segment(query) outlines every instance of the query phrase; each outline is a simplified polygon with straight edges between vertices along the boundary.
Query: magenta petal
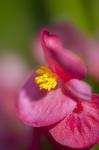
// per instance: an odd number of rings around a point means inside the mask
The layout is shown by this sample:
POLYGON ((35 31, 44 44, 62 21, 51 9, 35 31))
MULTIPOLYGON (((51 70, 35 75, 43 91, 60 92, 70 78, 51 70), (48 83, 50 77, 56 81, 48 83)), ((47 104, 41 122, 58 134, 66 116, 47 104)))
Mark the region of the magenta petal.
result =
POLYGON ((81 79, 85 77, 86 73, 86 68, 80 59, 80 58, 75 55, 71 52, 67 50, 63 50, 65 49, 62 47, 61 41, 58 36, 49 34, 50 33, 46 30, 45 29, 42 33, 41 39, 43 48, 44 50, 45 55, 47 59, 48 63, 51 68, 58 76, 64 80, 73 79, 71 78, 76 78, 81 79))
MULTIPOLYGON (((56 141, 63 145, 69 146, 75 148, 82 148, 90 146, 98 142, 99 140, 99 96, 94 95, 92 98, 91 102, 86 101, 82 101, 82 110, 81 112, 76 110, 75 108, 74 112, 67 118, 66 118, 62 121, 56 125, 52 128, 51 127, 50 132, 56 141)), ((79 110, 79 105, 78 108, 79 110)))
POLYGON ((59 36, 52 34, 51 35, 47 29, 44 29, 41 34, 41 42, 43 46, 49 49, 53 49, 57 51, 61 49, 60 48, 62 47, 62 44, 59 36))
POLYGON ((65 86, 65 90, 67 93, 68 94, 76 99, 89 100, 91 100, 92 94, 92 90, 90 86, 90 85, 83 81, 76 79, 71 79, 73 80, 68 80, 70 81, 66 82, 65 86))
POLYGON ((56 89, 50 92, 47 92, 39 89, 37 85, 36 85, 34 81, 35 75, 33 72, 32 74, 25 83, 23 87, 20 92, 19 97, 17 104, 17 110, 19 118, 25 123, 32 126, 43 126, 50 125, 59 121, 62 119, 66 116, 70 114, 75 107, 75 102, 71 99, 63 94, 61 90, 62 89, 56 89))

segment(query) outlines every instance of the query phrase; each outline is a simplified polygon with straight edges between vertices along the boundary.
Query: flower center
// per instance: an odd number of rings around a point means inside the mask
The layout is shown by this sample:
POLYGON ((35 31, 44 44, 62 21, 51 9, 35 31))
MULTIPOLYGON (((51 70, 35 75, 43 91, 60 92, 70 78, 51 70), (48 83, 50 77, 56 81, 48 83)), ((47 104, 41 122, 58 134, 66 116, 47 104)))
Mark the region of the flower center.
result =
POLYGON ((35 77, 35 81, 39 86, 40 89, 42 89, 50 91, 56 87, 57 83, 57 79, 55 75, 51 70, 49 70, 51 69, 46 66, 42 66, 37 70, 34 72, 40 76, 35 77))

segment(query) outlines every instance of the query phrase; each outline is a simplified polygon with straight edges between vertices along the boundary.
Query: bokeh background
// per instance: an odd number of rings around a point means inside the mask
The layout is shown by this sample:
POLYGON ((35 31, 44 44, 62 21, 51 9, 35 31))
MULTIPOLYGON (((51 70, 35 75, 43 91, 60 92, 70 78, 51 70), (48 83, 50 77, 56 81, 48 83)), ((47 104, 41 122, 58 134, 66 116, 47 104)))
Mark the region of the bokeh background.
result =
MULTIPOLYGON (((95 46, 98 48, 96 53, 97 57, 97 63, 99 63, 99 47, 98 49, 99 41, 99 0, 59 0, 8 0, 1 0, 0 3, 0 150, 27 150, 31 149, 37 150, 33 146, 33 140, 38 144, 37 140, 33 136, 37 137, 38 133, 36 136, 34 129, 25 125, 17 119, 15 111, 15 104, 17 96, 18 90, 24 79, 31 69, 36 65, 37 61, 35 56, 33 52, 35 49, 34 45, 35 37, 37 36, 41 29, 51 24, 63 22, 70 22, 78 28, 92 41, 96 42, 96 45, 94 43, 93 49, 94 51, 95 46)), ((99 93, 99 79, 89 75, 86 80, 92 85, 94 91, 99 93)), ((52 145, 43 137, 42 148, 45 149, 52 149, 52 145)), ((99 150, 99 146, 97 145, 91 150, 99 150)), ((91 62, 94 63, 93 58, 91 62)))

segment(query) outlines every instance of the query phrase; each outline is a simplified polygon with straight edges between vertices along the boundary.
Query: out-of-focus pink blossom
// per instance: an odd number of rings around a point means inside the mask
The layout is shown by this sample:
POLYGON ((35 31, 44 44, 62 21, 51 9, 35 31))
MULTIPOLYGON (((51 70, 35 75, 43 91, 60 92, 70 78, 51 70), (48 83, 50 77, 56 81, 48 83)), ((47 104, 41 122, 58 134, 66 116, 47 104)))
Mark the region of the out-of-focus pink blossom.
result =
POLYGON ((15 103, 17 94, 21 84, 22 84, 22 82, 24 78, 27 74, 28 70, 28 66, 26 64, 18 54, 10 53, 8 54, 2 54, 0 57, 0 96, 3 100, 2 101, 2 106, 4 103, 4 108, 6 112, 7 110, 7 115, 15 115, 15 103))
POLYGON ((10 54, 1 54, 0 59, 0 85, 2 85, 2 89, 4 86, 4 88, 8 88, 7 87, 11 89, 12 87, 12 89, 15 88, 15 89, 19 86, 26 75, 28 70, 28 68, 26 64, 18 54, 14 54, 8 53, 10 54))
POLYGON ((39 68, 33 71, 24 83, 19 93, 19 97, 17 103, 17 114, 24 123, 33 127, 38 127, 49 126, 49 131, 55 140, 61 144, 69 147, 76 148, 87 148, 98 142, 99 138, 99 95, 93 94, 89 85, 85 82, 81 81, 86 75, 86 67, 83 63, 80 58, 73 53, 63 47, 60 37, 55 34, 50 34, 46 28, 41 34, 41 42, 45 58, 46 58, 46 65, 39 68))
POLYGON ((22 82, 28 71, 28 68, 26 64, 19 55, 10 53, 9 54, 5 54, 5 53, 0 55, 0 149, 5 150, 14 150, 19 149, 17 150, 29 148, 28 147, 28 143, 29 145, 31 142, 31 128, 30 128, 19 121, 16 116, 16 111, 15 107, 16 103, 17 95, 19 88, 22 83, 22 82))
MULTIPOLYGON (((48 27, 50 31, 51 32, 60 36, 62 40, 64 47, 69 49, 70 50, 71 50, 81 57, 85 63, 86 63, 88 68, 88 72, 94 79, 99 80, 99 58, 99 46, 98 42, 97 42, 93 39, 89 38, 88 36, 83 34, 79 29, 72 24, 71 23, 63 22, 64 23, 59 23, 51 25, 48 27)), ((35 39, 34 45, 34 49, 33 49, 35 57, 36 57, 38 62, 44 62, 44 56, 41 45, 39 36, 38 35, 35 39)))

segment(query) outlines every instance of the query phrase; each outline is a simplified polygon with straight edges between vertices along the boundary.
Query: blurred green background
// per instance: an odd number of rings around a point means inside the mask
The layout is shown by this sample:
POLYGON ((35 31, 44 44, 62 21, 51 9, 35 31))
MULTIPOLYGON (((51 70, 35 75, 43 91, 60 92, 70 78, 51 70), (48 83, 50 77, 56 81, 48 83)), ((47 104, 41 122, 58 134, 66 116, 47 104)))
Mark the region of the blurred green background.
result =
MULTIPOLYGON (((0 52, 6 52, 15 51, 19 53, 29 64, 32 68, 34 65, 34 61, 32 56, 31 55, 30 49, 32 48, 32 42, 33 38, 38 31, 43 27, 43 28, 47 25, 56 21, 70 21, 72 22, 81 29, 81 31, 85 32, 88 36, 92 36, 95 38, 99 37, 98 32, 99 34, 99 15, 98 17, 99 11, 99 0, 58 0, 60 1, 54 0, 8 0, 1 0, 0 3, 0 52)), ((92 80, 93 79, 88 79, 88 81, 92 83, 95 90, 98 91, 99 89, 98 83, 92 80)), ((99 147, 95 148, 92 149, 96 150, 95 149, 99 150, 99 147)))
POLYGON ((55 0, 23 0, 14 0, 16 1, 10 0, 8 1, 6 0, 2 1, 0 1, 0 50, 2 51, 10 49, 17 49, 19 52, 21 54, 29 57, 29 43, 31 39, 38 30, 43 27, 52 22, 63 20, 67 21, 71 21, 76 25, 83 31, 89 34, 95 35, 98 32, 99 28, 99 16, 98 18, 99 10, 99 1, 97 0, 63 0, 59 1, 55 0))

